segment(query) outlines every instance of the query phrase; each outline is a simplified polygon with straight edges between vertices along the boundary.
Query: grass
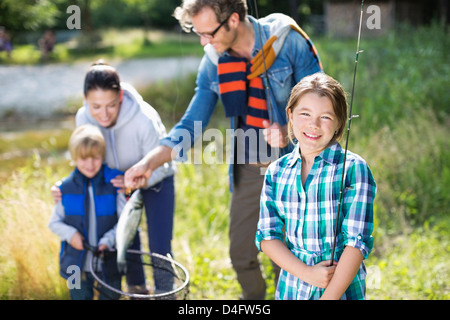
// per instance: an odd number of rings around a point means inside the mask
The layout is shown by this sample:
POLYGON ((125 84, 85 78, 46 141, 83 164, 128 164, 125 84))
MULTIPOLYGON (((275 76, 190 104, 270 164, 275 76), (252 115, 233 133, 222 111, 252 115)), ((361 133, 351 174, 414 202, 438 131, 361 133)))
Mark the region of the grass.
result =
MULTIPOLYGON (((435 299, 448 300, 450 296, 450 266, 450 222, 449 218, 450 196, 450 144, 448 79, 449 63, 446 59, 449 38, 435 26, 422 29, 406 30, 378 39, 364 40, 361 46, 366 51, 360 57, 354 106, 354 113, 361 115, 352 124, 349 149, 361 155, 368 161, 378 186, 375 208, 374 250, 366 262, 369 273, 367 281, 367 299, 435 299)), ((0 299, 67 299, 67 288, 58 274, 57 254, 60 242, 46 227, 53 206, 49 191, 52 184, 70 171, 69 163, 62 155, 70 131, 63 129, 58 131, 45 130, 41 132, 0 135, 0 209, 0 234, 4 240, 0 249, 0 299), (23 156, 6 159, 5 154, 13 155, 21 151, 23 156)), ((240 289, 230 263, 228 251, 228 207, 230 199, 226 164, 209 165, 179 164, 176 179, 176 208, 173 247, 175 259, 187 267, 191 276, 189 299, 238 299, 240 289)), ((143 95, 160 113, 168 129, 179 119, 188 103, 194 87, 194 75, 168 83, 159 83, 141 90, 143 95), (176 88, 168 93, 167 87, 176 88)), ((353 67, 354 41, 339 41, 318 37, 315 41, 327 72, 342 82, 345 88, 350 88, 353 67)), ((221 128, 229 127, 219 106, 210 126, 221 128)), ((271 278, 271 267, 266 255, 260 255, 266 276, 271 278)), ((270 284, 266 298, 273 298, 274 286, 270 284)))
POLYGON ((380 300, 389 299, 422 300, 450 300, 450 269, 448 262, 450 257, 449 220, 448 216, 432 223, 427 223, 420 227, 414 229, 410 233, 387 238, 383 238, 383 253, 374 252, 367 261, 366 265, 370 270, 367 283, 368 287, 367 298, 380 300))
POLYGON ((7 183, 3 185, 0 198, 2 213, 0 219, 1 233, 4 237, 3 245, 0 249, 0 277, 1 281, 0 290, 0 299, 68 299, 68 292, 64 282, 59 275, 58 262, 59 243, 47 227, 52 207, 49 190, 56 176, 66 170, 68 164, 51 166, 47 161, 42 161, 38 154, 34 154, 26 165, 10 176, 7 183))

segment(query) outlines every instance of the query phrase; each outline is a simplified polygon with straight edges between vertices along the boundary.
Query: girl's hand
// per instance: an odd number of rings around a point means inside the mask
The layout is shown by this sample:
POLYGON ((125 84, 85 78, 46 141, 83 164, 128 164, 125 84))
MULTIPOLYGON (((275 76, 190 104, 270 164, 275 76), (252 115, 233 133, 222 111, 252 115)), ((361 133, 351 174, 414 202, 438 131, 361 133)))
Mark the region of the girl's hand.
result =
POLYGON ((283 125, 283 126, 278 123, 276 123, 270 124, 270 122, 264 119, 263 124, 264 128, 263 133, 265 141, 272 147, 278 147, 283 148, 287 146, 289 142, 287 138, 287 125, 283 125))
POLYGON ((337 264, 335 260, 332 267, 330 264, 331 260, 326 260, 328 261, 323 261, 309 268, 310 272, 308 277, 305 281, 312 285, 316 287, 325 288, 327 287, 334 274, 337 264))

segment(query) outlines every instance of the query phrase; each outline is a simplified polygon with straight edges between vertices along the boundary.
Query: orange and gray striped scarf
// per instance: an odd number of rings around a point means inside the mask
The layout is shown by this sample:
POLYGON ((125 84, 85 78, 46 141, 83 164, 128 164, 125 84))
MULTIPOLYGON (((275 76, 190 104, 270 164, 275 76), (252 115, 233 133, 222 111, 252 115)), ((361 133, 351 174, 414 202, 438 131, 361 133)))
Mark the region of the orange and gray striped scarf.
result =
POLYGON ((226 117, 240 116, 244 117, 245 121, 248 126, 259 128, 263 128, 262 122, 269 119, 266 98, 262 80, 260 77, 248 78, 252 64, 248 63, 247 59, 230 56, 224 56, 219 58, 218 70, 219 84, 219 89, 225 109, 225 113, 226 117))

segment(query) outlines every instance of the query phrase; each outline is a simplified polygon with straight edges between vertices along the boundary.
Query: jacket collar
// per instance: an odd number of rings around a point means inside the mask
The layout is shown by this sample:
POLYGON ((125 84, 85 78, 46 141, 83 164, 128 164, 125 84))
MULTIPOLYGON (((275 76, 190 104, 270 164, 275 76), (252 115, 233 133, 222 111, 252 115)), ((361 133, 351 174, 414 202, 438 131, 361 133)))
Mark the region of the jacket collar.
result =
MULTIPOLYGON (((331 165, 337 165, 341 159, 343 151, 342 148, 338 142, 334 142, 333 144, 329 146, 320 153, 315 159, 319 158, 331 165)), ((290 167, 294 166, 299 160, 301 163, 301 156, 300 147, 298 143, 295 146, 293 151, 288 155, 289 159, 287 165, 290 167)))
POLYGON ((102 181, 103 177, 104 179, 104 174, 103 174, 106 164, 102 164, 102 165, 99 171, 94 177, 90 179, 88 178, 79 171, 76 167, 73 173, 74 175, 74 181, 77 183, 83 184, 86 182, 91 181, 92 184, 95 185, 102 181))

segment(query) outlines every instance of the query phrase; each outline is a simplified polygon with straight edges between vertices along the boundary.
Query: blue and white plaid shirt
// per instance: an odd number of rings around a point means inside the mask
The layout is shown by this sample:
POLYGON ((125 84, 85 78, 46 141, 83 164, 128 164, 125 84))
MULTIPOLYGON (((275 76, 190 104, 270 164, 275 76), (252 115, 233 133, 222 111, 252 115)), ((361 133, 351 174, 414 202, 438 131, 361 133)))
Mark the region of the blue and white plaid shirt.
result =
MULTIPOLYGON (((338 142, 323 150, 316 159, 303 186, 301 180, 301 158, 298 144, 293 151, 271 164, 267 170, 261 196, 260 214, 255 243, 260 251, 261 240, 279 239, 284 242, 294 255, 307 265, 314 265, 322 261, 331 259, 334 231, 339 198, 339 193, 343 167, 344 151, 338 142)), ((347 151, 345 181, 335 256, 335 261, 339 260, 345 246, 350 246, 360 250, 364 258, 367 258, 373 246, 373 203, 376 192, 376 185, 367 163, 358 155, 347 151)), ((275 299, 319 299, 325 289, 314 287, 282 269, 276 292, 275 299)), ((363 262, 356 276, 341 299, 365 299, 365 268, 363 262)))

